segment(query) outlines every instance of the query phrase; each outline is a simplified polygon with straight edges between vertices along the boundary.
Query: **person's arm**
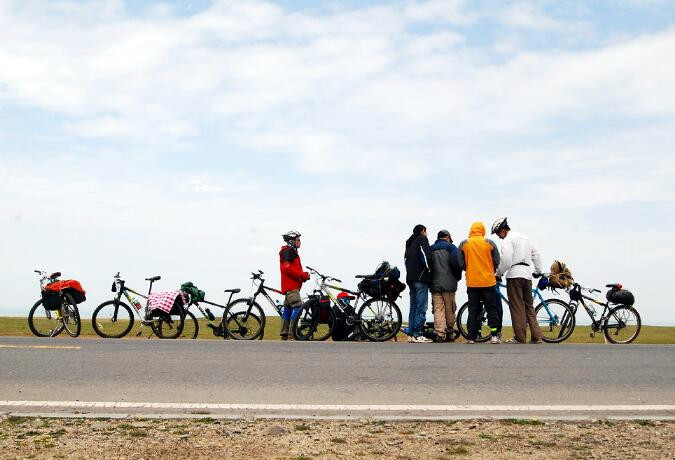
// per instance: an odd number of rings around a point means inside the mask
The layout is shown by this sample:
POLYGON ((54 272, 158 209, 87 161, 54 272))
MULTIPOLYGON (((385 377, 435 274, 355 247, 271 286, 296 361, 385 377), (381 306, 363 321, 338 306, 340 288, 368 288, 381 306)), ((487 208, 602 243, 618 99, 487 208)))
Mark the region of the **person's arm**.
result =
POLYGON ((449 251, 450 255, 450 260, 449 260, 451 272, 458 281, 461 280, 462 270, 459 264, 458 255, 458 249, 452 244, 449 251))
POLYGON ((285 275, 293 279, 300 281, 304 281, 308 279, 307 274, 303 272, 302 268, 300 264, 295 264, 294 261, 299 257, 297 253, 291 249, 282 252, 282 257, 281 269, 285 275))
POLYGON ((466 264, 465 255, 463 250, 464 240, 460 245, 457 252, 457 260, 460 270, 466 270, 466 264))
MULTIPOLYGON (((500 278, 509 270, 511 264, 513 253, 513 241, 509 240, 500 245, 501 247, 501 251, 498 251, 500 256, 496 272, 496 276, 500 278)), ((496 245, 493 241, 493 245, 496 246, 496 245)))
POLYGON ((534 268, 534 273, 539 274, 541 274, 543 271, 540 253, 534 244, 530 243, 531 247, 531 257, 533 262, 534 268))
POLYGON ((422 261, 428 271, 430 271, 430 267, 431 253, 430 246, 427 238, 425 236, 421 242, 420 246, 422 261))
POLYGON ((500 255, 499 250, 496 245, 495 243, 490 240, 488 240, 490 243, 492 247, 492 251, 491 252, 493 263, 493 267, 499 267, 500 263, 500 255))

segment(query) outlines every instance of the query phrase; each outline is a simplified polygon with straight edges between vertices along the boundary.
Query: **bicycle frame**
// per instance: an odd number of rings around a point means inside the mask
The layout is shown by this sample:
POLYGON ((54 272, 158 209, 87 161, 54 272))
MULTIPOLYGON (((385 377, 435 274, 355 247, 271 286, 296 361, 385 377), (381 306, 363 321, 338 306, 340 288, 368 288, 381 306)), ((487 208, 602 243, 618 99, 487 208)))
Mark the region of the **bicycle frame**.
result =
POLYGON ((580 300, 570 300, 569 304, 575 315, 577 311, 579 302, 583 306, 592 322, 592 330, 596 332, 602 329, 603 323, 605 323, 609 316, 609 312, 611 309, 608 302, 603 302, 580 293, 580 300), (586 304, 586 300, 603 307, 602 313, 596 321, 596 312, 586 304))
MULTIPOLYGON (((550 310, 546 301, 541 293, 541 291, 538 286, 537 286, 532 289, 533 298, 537 298, 544 307, 549 317, 549 322, 553 325, 557 324, 557 319, 550 310)), ((502 301, 509 305, 509 301, 508 300, 501 291, 501 288, 506 288, 506 284, 502 283, 497 283, 497 291, 502 301)))

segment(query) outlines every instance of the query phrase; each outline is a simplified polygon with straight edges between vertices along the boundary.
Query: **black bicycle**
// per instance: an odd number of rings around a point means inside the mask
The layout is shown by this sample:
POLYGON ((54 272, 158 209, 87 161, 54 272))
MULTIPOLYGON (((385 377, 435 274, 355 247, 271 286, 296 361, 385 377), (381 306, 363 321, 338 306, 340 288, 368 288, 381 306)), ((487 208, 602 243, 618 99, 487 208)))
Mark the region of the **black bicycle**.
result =
MULTIPOLYGON (((379 342, 387 341, 396 336, 401 327, 402 319, 399 307, 391 300, 382 294, 368 299, 368 294, 360 289, 356 292, 331 283, 342 283, 339 279, 322 274, 311 267, 307 267, 308 271, 314 274, 317 280, 317 296, 309 301, 304 303, 297 317, 293 320, 292 327, 293 336, 297 340, 305 340, 322 341, 331 336, 339 318, 345 321, 347 325, 357 327, 368 340, 379 342), (334 295, 333 291, 348 293, 356 302, 354 306, 344 303, 334 295), (364 303, 359 307, 359 303, 362 299, 364 303)), ((356 275, 357 279, 378 281, 373 275, 356 275)))
POLYGON ((282 302, 274 301, 269 292, 282 295, 281 291, 265 285, 264 272, 259 269, 257 273, 253 272, 251 278, 253 287, 255 291, 251 297, 238 299, 228 304, 223 313, 223 318, 222 323, 229 337, 236 340, 250 340, 263 339, 266 322, 266 317, 264 311, 256 299, 261 295, 265 298, 271 307, 281 316, 283 307, 282 302))
POLYGON ((149 325, 156 336, 163 339, 175 339, 179 337, 184 327, 185 314, 182 303, 173 307, 169 313, 157 309, 149 311, 148 298, 152 291, 153 283, 161 279, 160 275, 145 279, 150 283, 147 295, 142 294, 126 286, 125 281, 120 278, 119 271, 114 277, 111 291, 116 294, 114 299, 100 304, 95 310, 92 316, 92 325, 95 332, 103 338, 122 338, 130 332, 134 324, 134 312, 142 325, 136 336, 141 336, 144 326, 149 325), (146 300, 145 308, 133 295, 134 294, 146 300), (121 300, 123 295, 131 305, 133 309, 121 300))
POLYGON ((182 337, 193 339, 197 339, 199 332, 199 323, 197 317, 188 309, 194 305, 207 321, 207 326, 211 329, 214 336, 226 339, 230 338, 222 318, 216 325, 216 316, 208 307, 204 307, 200 304, 205 304, 224 309, 229 305, 234 294, 240 293, 241 289, 228 289, 223 291, 230 294, 228 301, 224 306, 204 299, 198 299, 192 296, 185 308, 185 325, 183 331, 182 337))
POLYGON ((575 315, 580 304, 584 307, 592 322, 590 335, 592 339, 597 332, 601 331, 608 342, 615 344, 627 344, 633 342, 638 336, 641 329, 641 319, 639 314, 633 306, 634 298, 630 291, 622 291, 622 285, 618 283, 605 285, 609 290, 607 294, 608 301, 604 302, 584 294, 582 292, 595 293, 600 293, 600 290, 581 286, 575 282, 568 291, 572 314, 561 318, 561 326, 567 338, 571 335, 576 325, 575 315), (603 307, 602 313, 598 316, 593 304, 603 307), (626 294, 625 296, 620 295, 612 296, 617 293, 626 294))
POLYGON ((83 301, 84 296, 67 288, 56 291, 45 290, 47 286, 58 282, 62 273, 56 272, 49 275, 45 271, 34 270, 40 277, 41 299, 36 302, 29 311, 28 324, 32 333, 39 337, 54 337, 58 335, 64 330, 72 337, 79 336, 81 329, 81 321, 78 306, 78 300, 83 301), (76 298, 79 294, 83 299, 76 298))

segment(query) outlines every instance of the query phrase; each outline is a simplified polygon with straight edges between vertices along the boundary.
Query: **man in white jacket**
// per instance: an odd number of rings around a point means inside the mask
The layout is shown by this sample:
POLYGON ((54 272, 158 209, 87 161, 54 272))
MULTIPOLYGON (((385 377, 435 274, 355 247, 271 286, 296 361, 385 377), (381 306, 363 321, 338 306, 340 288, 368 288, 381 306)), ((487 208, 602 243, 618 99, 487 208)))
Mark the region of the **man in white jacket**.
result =
POLYGON ((542 343, 542 333, 537 321, 533 305, 532 286, 532 273, 542 273, 542 266, 539 252, 526 236, 520 233, 514 232, 509 228, 506 218, 500 218, 493 224, 492 233, 502 239, 500 264, 497 270, 497 278, 506 275, 507 295, 514 334, 514 338, 505 343, 527 343, 527 328, 529 324, 532 343, 542 343))

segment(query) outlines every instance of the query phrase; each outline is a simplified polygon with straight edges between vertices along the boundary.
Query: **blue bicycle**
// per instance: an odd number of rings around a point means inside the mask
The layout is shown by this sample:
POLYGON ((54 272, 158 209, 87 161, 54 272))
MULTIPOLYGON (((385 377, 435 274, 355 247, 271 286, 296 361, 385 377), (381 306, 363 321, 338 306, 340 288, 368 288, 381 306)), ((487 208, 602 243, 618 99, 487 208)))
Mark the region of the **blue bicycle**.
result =
MULTIPOLYGON (((532 289, 533 298, 538 299, 539 303, 535 309, 536 318, 542 332, 542 338, 545 342, 552 343, 560 343, 567 339, 572 333, 573 329, 566 327, 562 327, 562 320, 573 317, 573 311, 569 304, 559 299, 544 299, 541 291, 546 288, 542 283, 538 283, 536 287, 532 289)), ((469 338, 467 325, 469 305, 467 301, 459 310, 457 316, 457 328, 462 336, 468 340, 469 338)), ((489 340, 491 336, 491 332, 487 322, 487 315, 485 310, 483 309, 480 316, 480 326, 476 342, 485 342, 489 340)), ((501 290, 507 286, 502 283, 498 283, 496 287, 497 293, 503 302, 508 305, 508 300, 501 290)))

